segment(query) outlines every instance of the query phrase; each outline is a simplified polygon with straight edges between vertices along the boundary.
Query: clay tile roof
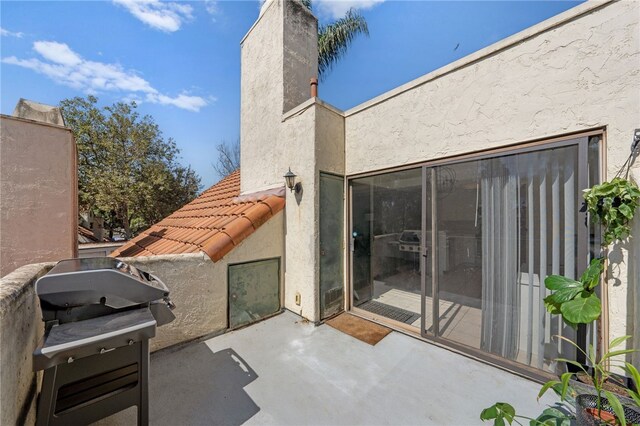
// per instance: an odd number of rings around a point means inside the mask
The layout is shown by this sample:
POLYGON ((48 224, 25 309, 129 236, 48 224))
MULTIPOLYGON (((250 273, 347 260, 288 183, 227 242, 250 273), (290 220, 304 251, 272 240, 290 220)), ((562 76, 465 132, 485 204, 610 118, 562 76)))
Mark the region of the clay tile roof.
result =
POLYGON ((166 254, 192 253, 202 251, 206 253, 214 262, 220 260, 236 246, 255 231, 259 227, 284 208, 285 203, 283 190, 240 197, 240 171, 237 170, 206 190, 198 197, 169 216, 140 234, 112 253, 112 257, 130 257, 166 254))

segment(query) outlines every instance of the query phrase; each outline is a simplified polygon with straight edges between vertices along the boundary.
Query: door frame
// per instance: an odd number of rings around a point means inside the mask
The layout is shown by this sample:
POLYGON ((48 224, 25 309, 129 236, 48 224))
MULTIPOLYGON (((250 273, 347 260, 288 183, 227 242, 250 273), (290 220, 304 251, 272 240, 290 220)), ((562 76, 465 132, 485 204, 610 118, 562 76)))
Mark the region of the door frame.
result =
MULTIPOLYGON (((606 163, 606 127, 598 127, 586 130, 568 133, 554 137, 542 138, 430 160, 399 166, 352 174, 345 177, 346 195, 348 200, 347 207, 347 228, 345 234, 345 247, 347 247, 348 270, 345 275, 348 279, 347 290, 349 294, 347 311, 386 326, 469 357, 483 361, 500 368, 537 381, 544 382, 556 376, 545 371, 506 359, 467 345, 443 338, 437 335, 438 310, 437 305, 437 250, 433 249, 431 258, 432 280, 432 307, 434 334, 427 334, 425 328, 425 311, 426 301, 424 296, 428 285, 425 274, 421 274, 421 328, 419 333, 415 333, 415 328, 391 319, 370 313, 353 305, 353 253, 351 243, 353 225, 352 180, 410 169, 422 168, 422 237, 425 242, 427 217, 426 207, 426 187, 424 183, 427 171, 431 169, 432 205, 437 202, 433 196, 436 183, 434 176, 436 167, 502 156, 518 154, 574 145, 578 146, 578 164, 588 165, 588 138, 592 136, 600 136, 600 144, 599 162, 601 171, 606 163), (575 142, 579 138, 587 138, 587 143, 575 142)), ((588 228, 580 226, 578 230, 577 250, 581 253, 589 253, 588 228)), ((578 188, 586 188, 588 184, 587 166, 577 168, 578 188)), ((434 213, 431 218, 431 246, 435 249, 437 241, 437 217, 434 213)), ((576 259, 577 271, 583 270, 588 264, 588 256, 581 256, 576 259)), ((421 266, 425 267, 426 261, 423 244, 421 255, 421 266)), ((607 318, 608 310, 603 305, 603 318, 607 318)), ((600 173, 601 179, 606 179, 606 174, 600 173)), ((588 221, 587 213, 583 214, 588 221)), ((584 213, 578 211, 579 216, 584 213)))
MULTIPOLYGON (((321 176, 326 175, 333 177, 338 178, 342 181, 342 196, 340 202, 342 209, 342 228, 338 231, 343 233, 345 229, 345 217, 346 211, 345 207, 346 193, 346 177, 340 174, 319 170, 318 175, 318 243, 317 247, 318 269, 318 297, 317 308, 320 321, 327 319, 322 317, 322 303, 321 284, 322 280, 321 253, 321 236, 322 216, 320 213, 320 191, 322 191, 321 176)), ((338 311, 330 316, 334 316, 346 310, 347 302, 347 286, 345 285, 346 275, 346 271, 345 258, 344 254, 348 247, 341 237, 342 246, 340 251, 341 255, 340 261, 342 269, 342 306, 338 311)))

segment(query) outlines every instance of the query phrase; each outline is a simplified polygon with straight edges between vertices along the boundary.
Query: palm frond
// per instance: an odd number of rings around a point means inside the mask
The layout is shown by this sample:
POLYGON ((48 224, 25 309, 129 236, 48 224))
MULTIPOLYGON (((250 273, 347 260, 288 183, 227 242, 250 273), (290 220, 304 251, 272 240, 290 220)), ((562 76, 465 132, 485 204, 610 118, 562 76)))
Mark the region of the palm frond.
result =
POLYGON ((349 46, 355 37, 360 34, 369 35, 368 28, 365 18, 354 9, 350 9, 344 17, 330 24, 322 26, 318 29, 318 74, 321 79, 346 52, 349 46))
POLYGON ((300 0, 300 1, 308 10, 312 10, 312 5, 311 0, 300 0))

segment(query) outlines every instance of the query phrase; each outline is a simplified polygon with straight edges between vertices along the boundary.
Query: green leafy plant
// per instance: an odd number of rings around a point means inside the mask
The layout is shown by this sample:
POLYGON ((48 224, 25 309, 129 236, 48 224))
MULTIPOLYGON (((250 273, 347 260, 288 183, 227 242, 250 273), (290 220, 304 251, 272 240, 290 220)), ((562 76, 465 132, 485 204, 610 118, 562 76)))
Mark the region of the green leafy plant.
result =
MULTIPOLYGON (((571 385, 571 380, 576 373, 568 372, 561 375, 559 379, 546 382, 539 391, 538 401, 550 388, 558 395, 562 404, 558 407, 548 407, 535 419, 517 414, 513 406, 504 402, 499 402, 483 410, 480 415, 480 419, 484 421, 493 421, 494 426, 502 426, 515 423, 523 425, 518 419, 528 420, 530 426, 542 425, 569 426, 575 419, 576 403, 575 399, 577 392, 571 385)), ((602 396, 606 397, 620 425, 626 426, 623 404, 617 396, 604 388, 605 383, 612 379, 612 373, 608 367, 609 363, 616 366, 628 373, 637 390, 640 385, 640 373, 632 364, 616 360, 617 356, 628 354, 637 351, 633 349, 613 350, 629 339, 632 336, 625 336, 612 340, 609 346, 611 350, 597 360, 595 348, 591 345, 587 353, 571 340, 561 336, 554 336, 567 342, 585 355, 593 367, 590 373, 582 364, 561 357, 555 360, 574 365, 591 378, 597 397, 598 395, 596 417, 602 417, 602 396)), ((633 400, 636 406, 640 407, 640 393, 625 386, 621 386, 633 400)))
POLYGON ((523 424, 518 419, 528 420, 530 426, 544 425, 545 426, 570 426, 572 418, 558 409, 551 407, 547 408, 535 419, 525 416, 517 415, 514 407, 507 403, 499 402, 483 410, 479 418, 484 421, 493 420, 495 426, 503 426, 507 424, 511 425, 514 423, 521 425, 523 424))
POLYGON ((635 210, 640 206, 640 190, 636 184, 629 180, 617 177, 609 181, 592 187, 583 191, 588 211, 593 221, 599 221, 603 227, 603 244, 608 245, 616 241, 621 241, 627 238, 630 234, 630 222, 633 218, 635 210))
MULTIPOLYGON (((570 278, 558 275, 552 275, 545 278, 545 287, 553 292, 544 299, 546 308, 549 313, 561 315, 566 323, 575 328, 580 323, 587 324, 599 318, 601 313, 601 301, 594 292, 600 281, 600 277, 604 269, 604 258, 598 258, 593 260, 578 281, 570 278)), ((591 216, 592 221, 597 221, 602 225, 603 239, 602 245, 605 247, 616 241, 622 241, 630 235, 630 222, 633 218, 636 210, 640 205, 640 190, 634 182, 616 176, 611 182, 606 182, 592 187, 583 191, 587 209, 591 216)))
MULTIPOLYGON (((626 422, 622 403, 616 395, 604 388, 605 383, 612 379, 612 374, 609 365, 618 367, 622 370, 627 372, 635 384, 636 390, 640 384, 640 373, 632 364, 616 360, 615 357, 638 351, 634 349, 628 349, 612 350, 631 338, 631 336, 622 336, 611 341, 609 345, 610 351, 606 353, 598 360, 593 345, 589 347, 588 353, 571 340, 561 336, 555 336, 572 345, 585 356, 592 368, 590 372, 581 364, 572 360, 560 358, 555 361, 561 361, 575 366, 591 378, 597 397, 597 417, 601 418, 602 404, 601 398, 604 395, 612 408, 618 421, 621 426, 626 426, 626 422)), ((575 395, 575 391, 570 386, 570 380, 576 373, 568 372, 563 374, 559 380, 551 380, 544 384, 538 395, 538 399, 550 389, 554 389, 563 401, 567 401, 567 394, 575 395)), ((638 407, 640 407, 640 394, 632 389, 622 386, 638 407)))
POLYGON ((559 275, 550 275, 545 280, 545 287, 554 292, 544 299, 546 309, 552 314, 557 314, 561 315, 566 323, 574 328, 580 323, 589 323, 597 319, 601 313, 601 304, 600 300, 595 293, 595 288, 599 285, 600 277, 604 267, 604 258, 598 258, 592 260, 589 266, 582 275, 579 280, 575 280, 559 275))

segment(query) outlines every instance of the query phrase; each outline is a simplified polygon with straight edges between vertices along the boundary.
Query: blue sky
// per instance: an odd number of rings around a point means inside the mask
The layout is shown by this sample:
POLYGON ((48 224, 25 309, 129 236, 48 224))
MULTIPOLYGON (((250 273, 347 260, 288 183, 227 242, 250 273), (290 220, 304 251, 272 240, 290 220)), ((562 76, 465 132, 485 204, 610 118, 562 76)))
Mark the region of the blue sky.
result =
MULTIPOLYGON (((233 141, 239 138, 240 57, 239 42, 258 16, 260 1, 200 1, 186 2, 150 0, 82 1, 4 1, 0 1, 0 59, 0 113, 10 114, 20 97, 53 105, 65 98, 92 93, 99 97, 101 106, 124 100, 140 101, 139 112, 153 116, 166 137, 172 137, 182 151, 181 162, 191 165, 201 177, 204 189, 219 180, 210 164, 216 160, 215 146, 222 141, 233 141)), ((314 7, 321 24, 340 16, 351 6, 359 7, 369 25, 370 36, 356 39, 347 55, 326 77, 319 87, 320 98, 342 109, 347 109, 577 5, 581 1, 453 1, 315 0, 314 7)))

